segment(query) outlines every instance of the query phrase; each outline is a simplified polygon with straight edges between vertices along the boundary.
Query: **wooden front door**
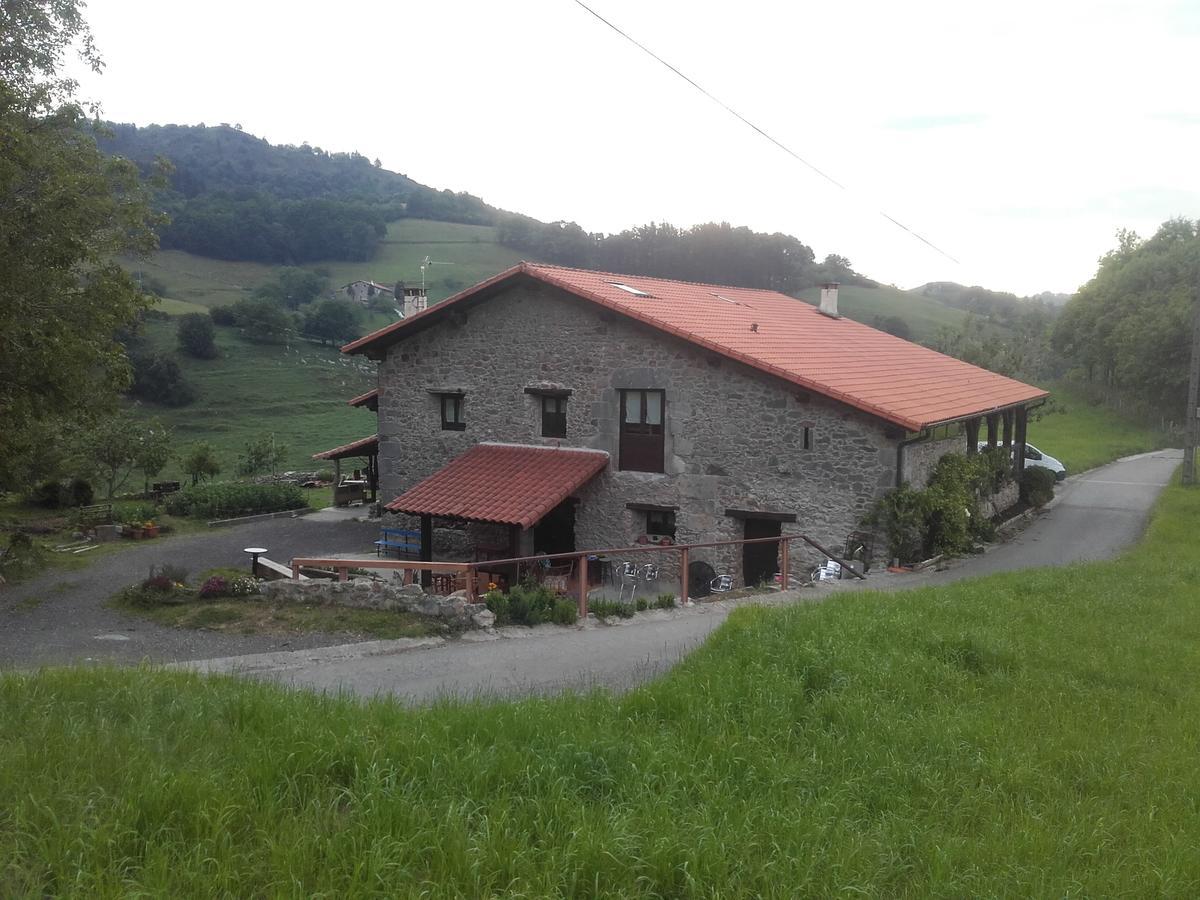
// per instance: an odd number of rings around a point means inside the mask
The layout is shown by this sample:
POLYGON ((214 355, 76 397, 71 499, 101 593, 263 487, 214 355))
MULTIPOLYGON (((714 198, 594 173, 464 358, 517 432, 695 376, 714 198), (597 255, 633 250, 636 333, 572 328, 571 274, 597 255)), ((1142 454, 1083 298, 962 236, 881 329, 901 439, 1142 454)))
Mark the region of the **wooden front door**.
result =
MULTIPOLYGON (((779 570, 778 557, 779 545, 777 541, 743 545, 743 568, 744 584, 750 586, 762 583, 772 584, 775 575, 779 570)), ((745 539, 771 537, 778 537, 781 533, 781 522, 772 520, 748 518, 745 521, 745 539)))

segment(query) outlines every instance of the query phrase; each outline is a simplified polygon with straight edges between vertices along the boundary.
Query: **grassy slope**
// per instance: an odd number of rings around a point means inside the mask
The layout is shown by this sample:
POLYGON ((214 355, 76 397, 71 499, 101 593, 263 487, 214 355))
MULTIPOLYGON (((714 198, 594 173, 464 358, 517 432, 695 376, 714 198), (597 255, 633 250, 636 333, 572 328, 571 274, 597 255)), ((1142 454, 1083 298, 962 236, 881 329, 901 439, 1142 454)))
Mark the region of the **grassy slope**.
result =
MULTIPOLYGON (((930 342, 944 326, 956 330, 967 320, 967 313, 932 299, 883 285, 875 288, 844 285, 839 288, 838 310, 848 317, 872 326, 875 316, 899 316, 907 323, 912 333, 912 339, 918 342, 930 342)), ((815 286, 802 292, 801 297, 814 305, 819 301, 820 289, 815 286)))
POLYGON ((1028 429, 1028 439, 1040 449, 1059 459, 1067 467, 1068 473, 1078 473, 1122 457, 1163 447, 1165 439, 1159 431, 1129 421, 1107 406, 1092 403, 1065 384, 1050 388, 1054 401, 1052 412, 1030 423, 1028 429))
MULTIPOLYGON (((329 269, 331 286, 336 287, 357 279, 371 279, 390 284, 401 279, 413 285, 421 282, 420 264, 427 255, 436 263, 425 274, 431 300, 441 300, 518 262, 522 254, 496 243, 496 228, 413 219, 392 222, 376 258, 368 262, 323 261, 305 267, 329 269)), ((215 260, 173 250, 156 252, 147 260, 128 264, 131 269, 164 283, 170 301, 182 301, 207 308, 232 303, 271 277, 275 267, 257 263, 215 260)), ((169 302, 162 307, 173 314, 196 310, 173 307, 169 302)))
MULTIPOLYGON (((184 451, 194 441, 207 440, 216 448, 223 467, 222 477, 232 477, 237 455, 248 441, 270 432, 290 449, 283 468, 328 467, 314 463, 310 455, 374 433, 375 414, 346 406, 346 400, 375 386, 374 364, 340 354, 337 349, 304 342, 286 345, 254 343, 244 338, 236 328, 217 328, 217 343, 223 356, 216 360, 196 360, 179 353, 176 357, 188 378, 199 388, 198 401, 175 410, 146 404, 135 407, 141 415, 161 418, 174 428, 177 445, 184 451)), ((147 340, 160 349, 174 351, 175 342, 174 324, 151 322, 146 327, 147 340)), ((177 464, 173 464, 157 481, 178 476, 177 464)))
POLYGON ((54 671, 6 676, 0 691, 0 894, 270 895, 287 883, 295 894, 463 896, 762 896, 1195 895, 1199 891, 1200 771, 1193 762, 1200 735, 1200 600, 1200 554, 1192 538, 1200 513, 1200 491, 1168 488, 1143 545, 1119 561, 1008 575, 897 596, 839 595, 818 606, 742 610, 671 675, 622 697, 596 694, 510 703, 447 703, 421 711, 282 690, 260 683, 145 671, 54 671))

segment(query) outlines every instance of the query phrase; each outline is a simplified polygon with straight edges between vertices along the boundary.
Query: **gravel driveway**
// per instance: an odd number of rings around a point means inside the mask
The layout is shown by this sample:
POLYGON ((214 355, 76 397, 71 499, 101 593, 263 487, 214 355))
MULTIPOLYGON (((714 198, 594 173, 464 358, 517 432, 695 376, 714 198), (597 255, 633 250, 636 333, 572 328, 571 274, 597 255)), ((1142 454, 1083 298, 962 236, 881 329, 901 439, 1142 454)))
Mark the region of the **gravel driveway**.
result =
POLYGON ((0 589, 0 667, 99 661, 123 663, 180 660, 303 648, 346 642, 346 635, 312 634, 289 638, 228 634, 164 627, 103 605, 116 591, 145 577, 151 566, 171 563, 196 573, 218 566, 249 567, 244 547, 255 545, 270 549, 269 558, 284 562, 295 556, 371 551, 378 534, 378 523, 330 518, 320 512, 309 516, 271 519, 206 532, 160 538, 96 559, 81 570, 50 572, 26 584, 0 589))

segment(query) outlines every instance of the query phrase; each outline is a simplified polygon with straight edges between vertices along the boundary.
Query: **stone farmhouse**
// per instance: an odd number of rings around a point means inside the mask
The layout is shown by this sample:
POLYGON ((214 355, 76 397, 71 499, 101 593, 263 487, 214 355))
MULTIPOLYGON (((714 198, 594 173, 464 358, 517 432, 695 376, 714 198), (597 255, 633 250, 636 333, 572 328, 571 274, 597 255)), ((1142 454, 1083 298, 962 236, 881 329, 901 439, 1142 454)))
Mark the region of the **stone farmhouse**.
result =
MULTIPOLYGON (((975 452, 979 439, 1023 448, 1027 411, 1045 399, 1046 392, 838 316, 836 284, 823 287, 820 308, 775 292, 522 263, 413 316, 343 347, 378 361, 378 389, 351 402, 378 411, 378 435, 351 446, 377 451, 378 486, 385 509, 422 526, 423 557, 431 559, 433 522, 454 524, 480 559, 626 546, 648 540, 687 543, 802 533, 839 548, 879 497, 904 481, 922 487, 939 457, 948 452, 975 452)), ((756 543, 712 561, 750 584, 776 572, 775 545, 756 543)))

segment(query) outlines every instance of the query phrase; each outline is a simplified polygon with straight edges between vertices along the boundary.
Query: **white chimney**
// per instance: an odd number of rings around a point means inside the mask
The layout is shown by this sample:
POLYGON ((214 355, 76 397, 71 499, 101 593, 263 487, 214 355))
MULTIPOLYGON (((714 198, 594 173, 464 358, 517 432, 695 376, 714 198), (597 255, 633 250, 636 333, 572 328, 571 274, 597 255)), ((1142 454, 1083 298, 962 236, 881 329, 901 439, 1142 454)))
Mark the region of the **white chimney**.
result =
POLYGON ((839 283, 835 282, 821 284, 821 289, 819 307, 819 312, 831 317, 836 318, 840 317, 838 311, 838 293, 839 283))

